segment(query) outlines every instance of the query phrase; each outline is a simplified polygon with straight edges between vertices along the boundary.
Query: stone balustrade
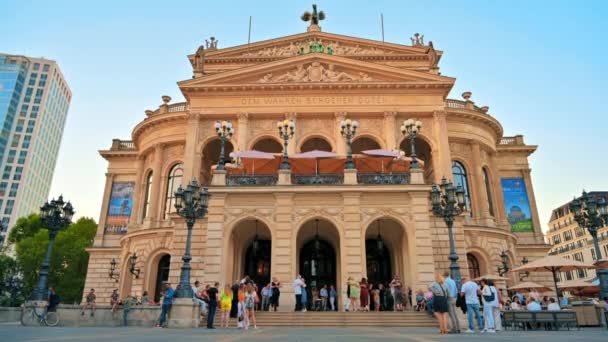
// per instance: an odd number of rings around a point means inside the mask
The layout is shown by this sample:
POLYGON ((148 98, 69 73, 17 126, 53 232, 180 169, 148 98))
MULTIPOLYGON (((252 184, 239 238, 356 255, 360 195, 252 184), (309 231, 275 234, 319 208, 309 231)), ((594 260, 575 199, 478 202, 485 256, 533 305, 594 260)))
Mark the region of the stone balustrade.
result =
POLYGON ((111 151, 132 151, 136 150, 136 148, 134 142, 130 140, 126 140, 114 139, 112 141, 111 151))

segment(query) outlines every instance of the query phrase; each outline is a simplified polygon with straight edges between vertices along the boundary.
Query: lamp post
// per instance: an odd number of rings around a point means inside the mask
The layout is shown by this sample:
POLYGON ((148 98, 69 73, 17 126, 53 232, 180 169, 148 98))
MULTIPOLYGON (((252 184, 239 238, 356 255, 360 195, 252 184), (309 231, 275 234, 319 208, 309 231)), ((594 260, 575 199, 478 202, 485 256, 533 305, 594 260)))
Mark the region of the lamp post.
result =
POLYGON ((440 185, 432 184, 431 198, 433 214, 438 217, 442 217, 447 225, 449 234, 450 253, 448 258, 451 262, 450 266, 451 276, 456 283, 458 289, 461 289, 461 278, 460 267, 458 263, 459 258, 456 252, 453 229, 454 218, 462 213, 465 205, 464 190, 461 186, 456 187, 444 177, 440 185))
POLYGON ((419 166, 416 158, 415 145, 415 141, 417 134, 421 129, 422 125, 421 121, 416 121, 412 119, 408 119, 403 122, 401 127, 401 131, 404 136, 410 138, 411 156, 412 159, 411 164, 411 168, 416 170, 419 166))
POLYGON ((352 154, 352 139, 356 133, 357 128, 359 127, 359 123, 355 120, 345 119, 347 120, 342 120, 340 125, 341 127, 341 135, 346 138, 347 148, 347 154, 346 169, 355 169, 352 154))
POLYGON ((117 262, 116 262, 115 258, 112 258, 111 262, 110 260, 110 267, 109 278, 115 280, 117 283, 119 280, 119 275, 116 271, 117 262))
POLYGON ((501 259, 501 266, 500 264, 497 268, 498 272, 501 277, 505 275, 510 269, 508 265, 508 257, 507 253, 503 250, 500 255, 501 259))
POLYGON ((225 170, 225 146, 226 140, 230 139, 234 135, 234 130, 231 122, 227 121, 216 121, 214 126, 217 134, 220 139, 221 144, 220 145, 220 155, 218 165, 216 170, 225 170))
POLYGON ((193 295, 190 283, 190 277, 191 267, 190 262, 192 258, 190 254, 192 233, 193 226, 196 220, 203 217, 207 214, 209 195, 207 188, 201 188, 195 178, 183 189, 180 185, 175 194, 175 203, 176 213, 181 217, 185 218, 188 232, 187 236, 185 253, 182 258, 183 262, 181 269, 180 280, 175 292, 175 298, 192 298, 193 295))
POLYGON ((283 159, 280 166, 280 170, 289 170, 290 168, 288 157, 288 143, 289 139, 293 137, 295 133, 295 123, 293 120, 289 120, 285 119, 285 120, 276 122, 280 137, 283 139, 284 144, 283 159))
POLYGON ((45 257, 41 265, 37 285, 32 294, 32 300, 39 301, 46 301, 48 297, 48 290, 47 286, 50 260, 51 253, 56 236, 59 231, 67 227, 71 224, 71 220, 74 213, 74 210, 70 202, 65 203, 61 195, 57 200, 53 199, 49 202, 45 203, 41 208, 40 216, 42 225, 48 229, 49 241, 45 257))
POLYGON ((134 275, 135 275, 136 279, 138 279, 141 271, 139 267, 138 269, 136 266, 137 261, 137 257, 136 253, 133 253, 133 255, 129 257, 129 272, 134 275))
MULTIPOLYGON (((570 204, 570 210, 574 213, 575 219, 579 226, 588 230, 593 239, 596 257, 597 260, 601 260, 602 256, 597 235, 598 229, 604 224, 608 224, 608 203, 604 197, 597 198, 593 196, 589 196, 584 190, 580 199, 574 199, 570 204)), ((597 268, 596 273, 600 283, 600 298, 608 297, 608 268, 597 268)))

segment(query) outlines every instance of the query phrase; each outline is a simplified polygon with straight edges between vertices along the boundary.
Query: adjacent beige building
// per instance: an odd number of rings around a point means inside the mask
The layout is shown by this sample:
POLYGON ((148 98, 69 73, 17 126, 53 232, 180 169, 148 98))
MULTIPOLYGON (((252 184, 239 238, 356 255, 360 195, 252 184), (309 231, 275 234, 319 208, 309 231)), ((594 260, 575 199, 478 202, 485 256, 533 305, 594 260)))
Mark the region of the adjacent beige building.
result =
MULTIPOLYGON (((587 263, 591 263, 597 259, 592 237, 586 229, 580 227, 574 218, 574 214, 570 211, 569 202, 552 211, 549 223, 549 229, 546 235, 548 244, 551 244, 550 255, 560 255, 566 258, 573 259, 587 263)), ((596 278, 595 270, 591 269, 589 270, 583 270, 564 272, 558 273, 558 280, 562 282, 579 279, 588 280, 592 280, 596 278)), ((602 257, 608 256, 608 226, 604 225, 598 229, 598 236, 602 257)), ((598 197, 608 198, 608 192, 600 191, 592 191, 587 194, 592 197, 598 197)))
POLYGON ((524 256, 531 260, 546 255, 548 249, 541 230, 527 158, 537 149, 525 143, 522 136, 505 136, 499 121, 471 100, 471 93, 463 94, 464 100, 447 99, 456 79, 440 74, 438 65, 443 52, 417 39, 409 46, 322 32, 315 24, 304 33, 233 47, 219 48, 213 39, 188 57, 193 67, 193 78, 177 83, 187 102, 172 104, 167 96, 158 109, 146 111, 143 120, 133 128, 130 140, 114 140, 110 149, 99 151, 109 164, 98 231, 92 248, 85 288, 97 288, 99 302, 107 301, 112 288, 118 287, 122 293, 147 291, 157 296, 162 279, 177 284, 185 246, 186 230, 184 220, 173 214, 173 190, 194 178, 210 188, 209 214, 194 226, 192 245, 192 281, 230 283, 248 274, 261 283, 275 277, 284 282, 281 310, 292 310, 291 280, 300 272, 312 286, 335 284, 344 294, 346 278, 368 277, 374 282, 385 282, 399 274, 409 288, 426 288, 434 272, 448 269, 448 232, 444 221, 432 215, 429 199, 431 185, 446 177, 467 188, 468 210, 455 223, 455 238, 463 274, 495 273, 503 250, 508 254, 510 267, 517 266, 524 256), (369 149, 400 149, 410 154, 409 140, 404 138, 399 128, 404 120, 414 118, 424 125, 416 141, 416 152, 424 164, 423 171, 392 174, 383 169, 373 174, 350 170, 317 176, 274 171, 264 175, 213 172, 219 158, 220 144, 213 125, 218 120, 231 121, 236 132, 225 148, 227 153, 252 149, 281 154, 282 142, 275 123, 286 119, 295 121, 296 131, 287 148, 289 155, 318 149, 344 156, 348 148, 340 132, 340 122, 348 117, 361 123, 352 143, 355 155, 369 149), (524 191, 519 205, 506 204, 502 184, 508 180, 524 191), (118 282, 108 276, 111 259, 117 260, 118 282), (131 255, 137 255, 135 267, 142 271, 138 278, 129 272, 131 255), (381 251, 376 243, 379 237, 384 242, 381 251))

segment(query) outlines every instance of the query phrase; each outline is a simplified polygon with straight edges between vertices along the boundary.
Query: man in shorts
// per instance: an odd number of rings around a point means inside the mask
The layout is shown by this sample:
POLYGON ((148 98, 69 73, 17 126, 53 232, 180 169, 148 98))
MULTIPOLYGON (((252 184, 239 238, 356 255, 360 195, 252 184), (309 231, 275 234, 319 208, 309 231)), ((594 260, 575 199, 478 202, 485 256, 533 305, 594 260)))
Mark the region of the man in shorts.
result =
POLYGON ((112 311, 113 317, 115 317, 117 312, 120 301, 118 290, 119 289, 114 289, 111 295, 110 302, 111 308, 112 306, 112 311))
POLYGON ((85 312, 87 308, 91 309, 90 317, 94 317, 94 313, 96 308, 95 299, 96 301, 95 289, 91 288, 89 293, 86 295, 85 300, 86 300, 81 313, 81 316, 85 316, 85 312))

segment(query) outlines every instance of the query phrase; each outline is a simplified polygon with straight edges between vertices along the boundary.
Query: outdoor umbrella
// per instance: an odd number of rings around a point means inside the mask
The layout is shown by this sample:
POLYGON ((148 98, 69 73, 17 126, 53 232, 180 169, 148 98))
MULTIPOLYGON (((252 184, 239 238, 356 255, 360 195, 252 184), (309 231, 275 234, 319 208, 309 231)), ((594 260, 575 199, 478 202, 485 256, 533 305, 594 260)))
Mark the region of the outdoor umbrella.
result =
POLYGON ((252 160, 252 174, 255 174, 255 160, 258 159, 267 160, 271 160, 275 158, 273 154, 268 153, 255 150, 251 150, 249 151, 239 151, 234 153, 234 154, 236 158, 240 158, 241 160, 250 159, 252 160))
POLYGON ((537 283, 531 282, 523 282, 508 288, 510 289, 509 290, 526 292, 530 292, 533 289, 538 290, 536 291, 543 292, 550 291, 550 288, 546 286, 537 283))
POLYGON ((495 281, 510 280, 510 278, 504 277, 498 275, 486 274, 487 275, 483 275, 473 280, 478 281, 479 281, 483 279, 495 281))
POLYGON ((599 269, 604 268, 608 268, 608 258, 604 258, 604 259, 599 260, 594 263, 595 267, 599 269))
POLYGON ((527 271, 534 272, 552 272, 556 294, 559 301, 559 292, 557 282, 556 273, 559 272, 571 271, 581 269, 586 269, 595 268, 595 266, 591 264, 582 262, 572 259, 567 259, 557 255, 551 255, 533 261, 516 268, 510 272, 523 272, 527 271))
POLYGON ((400 157, 400 153, 395 151, 388 150, 382 149, 375 149, 373 150, 368 150, 362 151, 362 153, 368 156, 376 157, 380 157, 381 163, 381 172, 384 173, 384 159, 387 158, 391 158, 396 159, 400 157))
POLYGON ((320 159, 330 158, 334 158, 338 155, 336 153, 318 150, 313 150, 311 151, 297 154, 292 157, 292 158, 301 159, 314 159, 315 161, 315 171, 317 175, 319 174, 318 161, 320 159))
POLYGON ((589 294, 594 293, 599 293, 600 287, 589 282, 584 281, 580 279, 576 280, 564 282, 558 285, 560 289, 568 291, 575 292, 580 296, 583 293, 589 294))

